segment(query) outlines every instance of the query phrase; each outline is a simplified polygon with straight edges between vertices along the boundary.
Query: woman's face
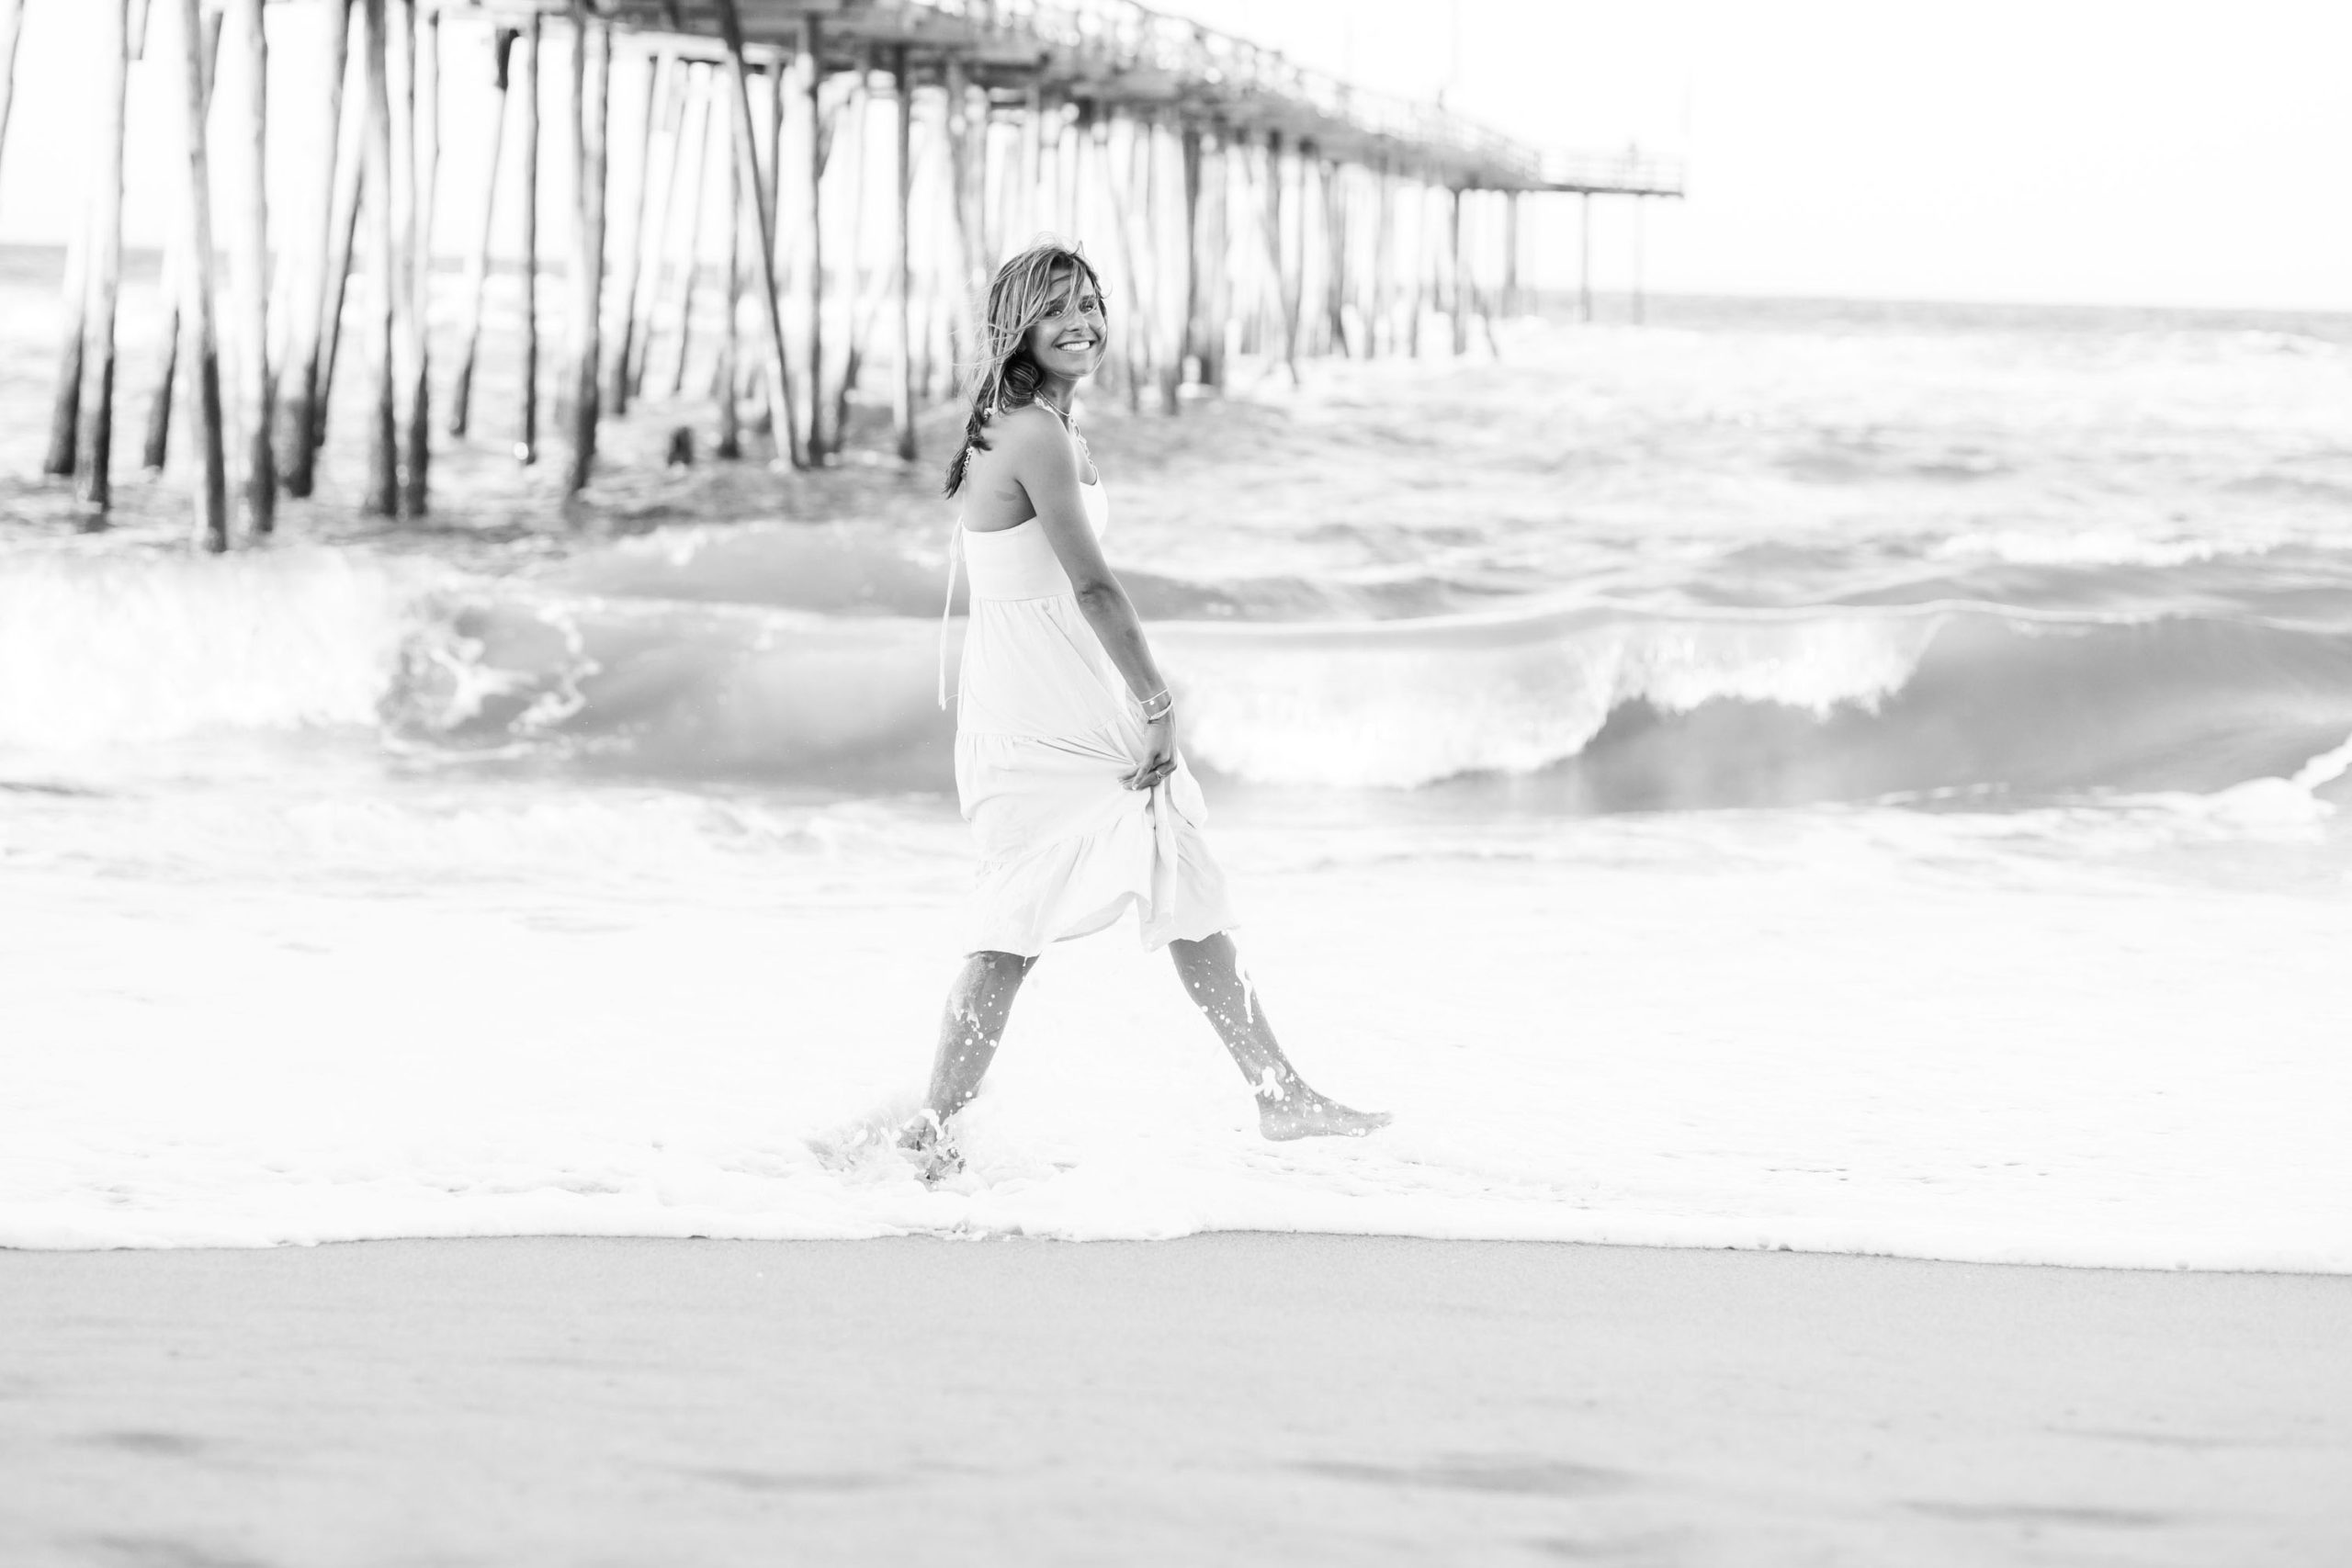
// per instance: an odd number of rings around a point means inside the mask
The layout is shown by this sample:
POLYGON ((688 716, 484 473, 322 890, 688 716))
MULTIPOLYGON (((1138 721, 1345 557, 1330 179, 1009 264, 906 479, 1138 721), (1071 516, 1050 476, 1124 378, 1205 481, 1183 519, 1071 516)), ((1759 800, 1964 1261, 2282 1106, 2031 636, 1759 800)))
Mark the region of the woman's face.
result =
POLYGON ((1072 266, 1056 278, 1057 296, 1046 316, 1030 329, 1025 345, 1031 357, 1050 376, 1075 381, 1092 373, 1100 366, 1107 346, 1107 321, 1100 296, 1087 273, 1072 266))

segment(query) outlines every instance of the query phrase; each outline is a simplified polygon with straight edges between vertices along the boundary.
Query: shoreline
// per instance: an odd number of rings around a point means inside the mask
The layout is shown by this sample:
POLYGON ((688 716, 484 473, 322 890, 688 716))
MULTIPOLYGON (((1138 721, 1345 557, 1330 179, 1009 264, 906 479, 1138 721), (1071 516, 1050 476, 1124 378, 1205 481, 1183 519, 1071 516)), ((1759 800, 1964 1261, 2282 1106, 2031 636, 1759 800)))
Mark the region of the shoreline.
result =
POLYGON ((2342 1343, 2352 1279, 1936 1263, 1813 1255, 1232 1233, 1163 1243, 707 1243, 537 1238, 242 1250, 0 1254, 0 1445, 17 1482, 0 1500, 0 1552, 13 1562, 737 1562, 784 1548, 801 1562, 899 1562, 947 1551, 970 1562, 2330 1562, 2352 1551, 2352 1512, 2334 1483, 2352 1438, 2352 1358, 2342 1343))

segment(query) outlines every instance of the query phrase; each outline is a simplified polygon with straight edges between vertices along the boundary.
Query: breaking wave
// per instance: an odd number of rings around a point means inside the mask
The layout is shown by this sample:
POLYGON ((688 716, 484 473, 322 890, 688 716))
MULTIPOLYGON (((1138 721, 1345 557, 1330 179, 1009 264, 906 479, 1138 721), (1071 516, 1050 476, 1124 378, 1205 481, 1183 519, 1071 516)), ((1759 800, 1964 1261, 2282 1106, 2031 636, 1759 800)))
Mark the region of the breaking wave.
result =
MULTIPOLYGON (((1984 603, 1676 610, 1549 599, 1500 609, 1389 620, 1164 620, 1153 631, 1185 701, 1185 740, 1199 766, 1228 779, 1270 785, 1400 791, 1466 777, 1498 779, 1562 809, 1782 803, 1937 791, 2033 795, 2101 789, 2213 791, 2287 776, 2352 733, 2352 637, 2330 628, 2221 615, 2130 615, 2033 612, 1984 603)), ((903 603, 937 580, 917 564, 884 584, 788 576, 803 605, 599 592, 592 567, 536 579, 480 577, 398 557, 291 550, 231 558, 20 557, 0 582, 0 748, 16 760, 222 732, 359 734, 404 753, 450 760, 514 758, 653 778, 747 778, 851 789, 938 792, 947 788, 952 723, 933 700, 938 624, 903 603)))

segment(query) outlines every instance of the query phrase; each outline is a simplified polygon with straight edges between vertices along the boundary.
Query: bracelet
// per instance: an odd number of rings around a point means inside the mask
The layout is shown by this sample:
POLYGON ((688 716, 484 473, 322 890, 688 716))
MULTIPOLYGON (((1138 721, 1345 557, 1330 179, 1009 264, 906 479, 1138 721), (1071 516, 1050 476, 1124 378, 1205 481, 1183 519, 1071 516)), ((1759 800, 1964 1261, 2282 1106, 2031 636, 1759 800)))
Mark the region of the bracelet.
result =
POLYGON ((1138 705, 1146 722, 1154 722, 1170 714, 1173 705, 1172 694, 1169 689, 1163 687, 1159 692, 1149 697, 1140 699, 1138 705))

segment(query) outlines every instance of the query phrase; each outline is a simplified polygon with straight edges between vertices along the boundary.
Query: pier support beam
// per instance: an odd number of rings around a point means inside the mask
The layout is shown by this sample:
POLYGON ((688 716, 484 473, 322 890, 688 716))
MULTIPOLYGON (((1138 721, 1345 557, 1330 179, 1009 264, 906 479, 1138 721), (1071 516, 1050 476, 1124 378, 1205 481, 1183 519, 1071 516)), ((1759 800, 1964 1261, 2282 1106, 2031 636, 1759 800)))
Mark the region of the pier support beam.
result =
MULTIPOLYGON (((288 390, 277 447, 287 492, 299 498, 310 496, 314 485, 316 448, 313 429, 322 419, 321 351, 334 251, 337 191, 345 175, 344 86, 348 57, 349 0, 324 0, 325 33, 319 86, 324 99, 326 135, 322 144, 313 194, 317 208, 303 235, 303 255, 297 285, 288 299, 288 390)), ((334 291, 340 304, 340 282, 334 291)))
POLYGON ((1320 164, 1320 180, 1325 231, 1325 313, 1331 351, 1344 357, 1355 353, 1348 339, 1346 307, 1349 286, 1347 207, 1343 186, 1344 166, 1328 158, 1320 164))
MULTIPOLYGON (((358 79, 356 92, 352 81, 345 80, 343 135, 338 147, 338 170, 331 227, 333 244, 328 263, 328 295, 320 325, 322 338, 318 386, 314 398, 309 442, 315 452, 324 442, 351 274, 359 243, 359 217, 367 186, 366 59, 364 50, 351 58, 351 73, 358 79)), ((356 8, 360 0, 350 0, 347 10, 356 8)))
POLYGON ((1470 238, 1463 226, 1463 200, 1467 200, 1465 190, 1452 188, 1446 191, 1446 243, 1452 254, 1452 287, 1445 299, 1453 306, 1453 358, 1470 352, 1470 238))
POLYGON ((129 0, 99 0, 102 72, 94 209, 90 214, 92 253, 85 339, 77 367, 83 381, 78 396, 81 424, 76 451, 77 495, 102 516, 109 508, 113 410, 116 376, 116 332, 122 246, 124 139, 129 60, 129 0))
POLYGON ((524 19, 519 37, 522 67, 517 86, 523 116, 522 143, 518 159, 518 180, 522 226, 519 316, 521 335, 520 402, 514 455, 517 461, 526 467, 537 461, 537 389, 538 334, 537 324, 537 196, 540 130, 540 68, 542 21, 535 13, 524 19))
MULTIPOLYGON (((897 454, 902 461, 912 462, 918 457, 915 418, 917 369, 911 324, 910 215, 913 185, 912 90, 904 46, 894 49, 891 59, 895 155, 891 265, 892 316, 896 368, 892 389, 892 414, 897 454)), ((1035 184, 1029 186, 1030 198, 1034 202, 1035 184)))
POLYGON ((1283 234, 1283 178, 1282 169, 1282 138, 1279 132, 1268 132, 1265 149, 1261 220, 1273 306, 1278 321, 1283 356, 1294 386, 1301 383, 1296 363, 1296 308, 1285 265, 1283 234))
POLYGON ((215 554, 227 548, 227 491, 220 390, 212 292, 214 255, 206 125, 208 96, 206 31, 198 0, 179 0, 183 49, 181 77, 187 186, 184 219, 184 313, 189 332, 189 423, 196 444, 198 480, 195 490, 196 539, 199 547, 215 554))
POLYGON ((492 98, 491 129, 487 145, 488 164, 481 220, 469 254, 465 285, 465 308, 456 371, 452 380, 448 433, 462 439, 469 432, 472 384, 478 356, 494 228, 509 97, 511 55, 516 34, 513 28, 498 28, 492 37, 492 98))
POLYGON ((699 279, 699 265, 704 244, 714 93, 718 89, 706 70, 696 67, 690 75, 688 102, 681 122, 682 143, 686 149, 688 218, 684 232, 684 253, 674 276, 676 332, 675 353, 666 390, 673 399, 683 393, 691 345, 695 299, 699 279))
POLYGON ((1633 273, 1631 297, 1632 319, 1635 325, 1643 324, 1645 321, 1645 223, 1646 206, 1643 199, 1635 197, 1633 207, 1633 273))
POLYGON ((238 398, 240 432, 245 446, 242 487, 243 524, 249 536, 267 537, 274 530, 277 479, 274 445, 274 382, 268 356, 269 249, 266 190, 266 47, 261 0, 232 0, 238 48, 245 64, 246 91, 238 107, 236 144, 244 168, 246 193, 232 243, 236 286, 238 398))
POLYGON ((411 20, 411 201, 408 231, 408 377, 402 496, 403 515, 420 518, 428 513, 431 442, 430 310, 433 247, 439 155, 439 14, 414 7, 411 20))
POLYGON ((1589 324, 1593 318, 1590 270, 1591 239, 1591 196, 1589 191, 1580 195, 1579 231, 1578 311, 1580 321, 1589 324))
POLYGON ((398 513, 395 333, 400 290, 396 265, 391 96, 389 73, 389 0, 362 0, 366 31, 368 197, 368 243, 371 289, 368 308, 368 342, 372 358, 368 470, 359 507, 364 513, 390 517, 398 513))
POLYGON ((808 393, 807 457, 811 464, 822 463, 836 443, 822 388, 824 269, 821 189, 826 151, 820 101, 823 76, 819 20, 805 14, 799 20, 798 45, 794 69, 804 105, 801 115, 806 132, 807 179, 797 248, 803 257, 806 384, 808 393))
POLYGON ((631 370, 636 355, 639 329, 639 303, 644 270, 645 253, 650 235, 646 221, 650 190, 653 184, 653 131, 671 78, 672 55, 648 54, 642 65, 643 107, 637 130, 636 184, 628 224, 630 244, 628 266, 620 282, 618 339, 607 393, 611 411, 616 417, 627 413, 633 389, 631 370))
POLYGON ((66 248, 62 294, 64 321, 60 341, 59 362, 51 412, 51 433, 42 471, 52 477, 68 478, 75 474, 79 434, 79 413, 86 336, 89 243, 93 219, 91 196, 85 191, 77 205, 66 248))
MULTIPOLYGON (((164 467, 173 416, 177 374, 183 351, 187 233, 184 211, 170 234, 164 251, 162 278, 165 322, 159 339, 153 394, 150 402, 142 452, 142 467, 151 472, 160 472, 164 467)), ((209 116, 222 23, 221 14, 215 9, 206 12, 201 49, 205 112, 209 116)))
MULTIPOLYGON (((662 300, 671 220, 680 189, 686 137, 687 107, 695 85, 695 67, 682 58, 671 57, 662 74, 667 89, 658 115, 660 128, 667 139, 663 175, 653 196, 652 218, 639 226, 639 245, 646 254, 641 272, 633 259, 632 266, 637 284, 630 307, 628 349, 619 374, 626 382, 627 399, 615 400, 616 409, 642 396, 650 364, 651 343, 662 300)), ((650 150, 645 177, 652 178, 650 150)))
POLYGON ((735 159, 744 175, 743 190, 755 204, 755 243, 759 264, 753 281, 761 300, 765 333, 763 346, 773 438, 779 452, 794 468, 806 468, 808 457, 801 443, 789 376, 775 263, 777 223, 773 187, 762 171, 736 0, 717 0, 721 28, 729 51, 735 159))
POLYGON ((609 108, 610 30, 605 24, 591 18, 584 0, 572 0, 573 36, 571 86, 575 168, 571 343, 570 454, 563 488, 569 496, 585 489, 595 455, 601 397, 601 319, 605 220, 606 131, 609 108))
POLYGON ((24 0, 0 0, 0 152, 4 152, 14 95, 16 62, 23 17, 24 0))
POLYGON ((1220 130, 1200 141, 1193 191, 1194 228, 1193 260, 1194 311, 1190 330, 1201 385, 1221 389, 1226 382, 1227 321, 1230 311, 1231 291, 1227 272, 1227 209, 1228 203, 1227 134, 1220 130))
POLYGON ((743 250, 746 231, 742 215, 750 184, 758 177, 756 166, 747 174, 740 145, 740 136, 735 136, 733 154, 726 159, 726 249, 722 286, 723 310, 714 385, 717 408, 716 457, 733 461, 741 457, 739 420, 739 327, 741 310, 743 250))
POLYGON ((1520 234, 1521 192, 1511 190, 1505 198, 1503 252, 1502 311, 1506 317, 1516 317, 1522 310, 1520 287, 1521 250, 1520 234))

